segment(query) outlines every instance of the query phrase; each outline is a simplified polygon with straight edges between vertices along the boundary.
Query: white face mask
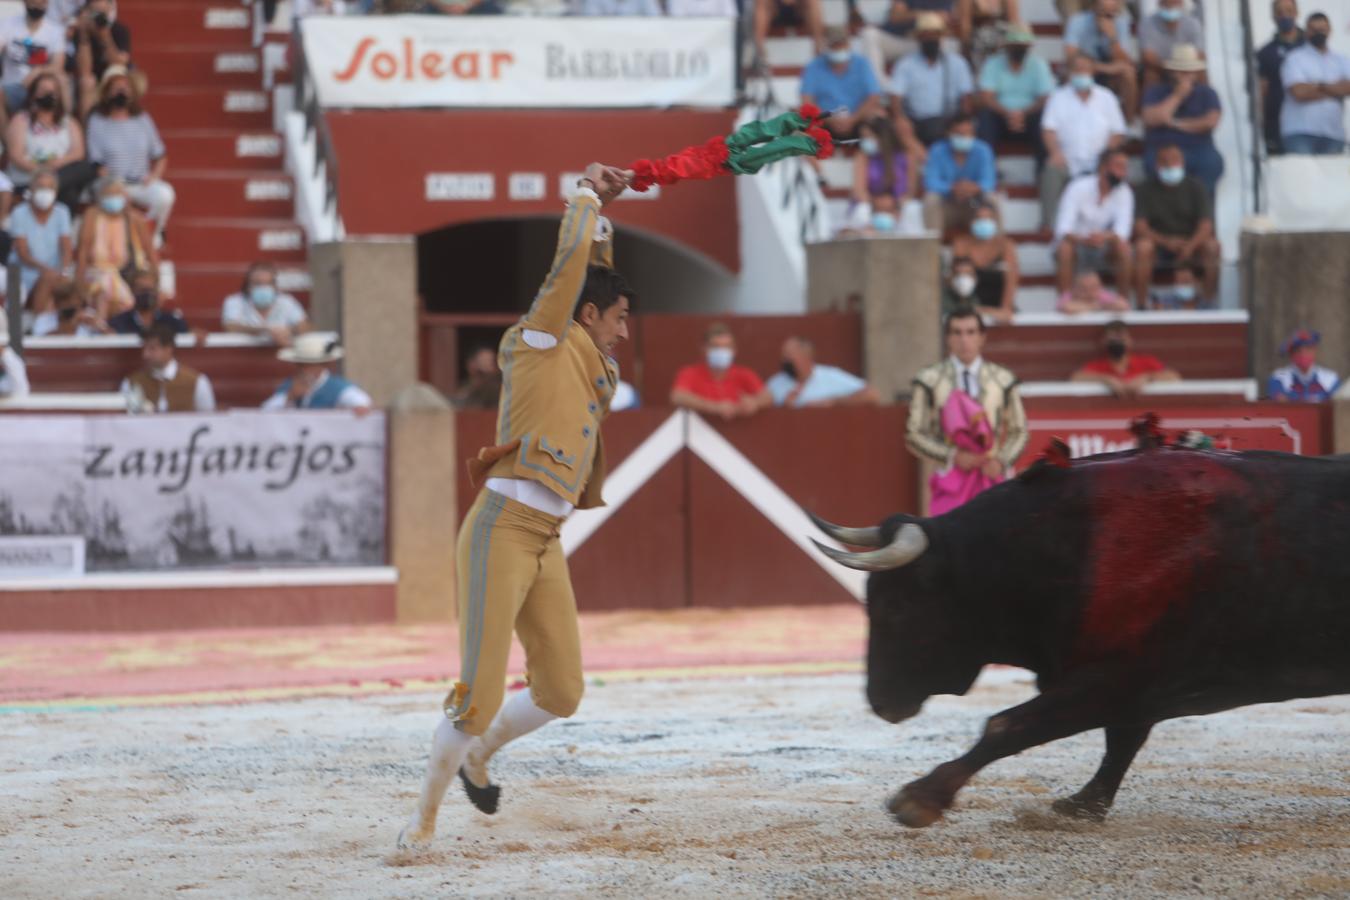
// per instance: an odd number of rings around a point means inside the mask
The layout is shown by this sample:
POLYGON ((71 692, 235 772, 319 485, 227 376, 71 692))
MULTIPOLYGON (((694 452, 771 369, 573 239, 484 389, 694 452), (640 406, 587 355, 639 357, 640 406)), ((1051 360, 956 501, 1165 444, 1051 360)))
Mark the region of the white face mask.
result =
POLYGON ((37 188, 32 193, 32 201, 34 206, 40 210, 46 210, 52 207, 56 199, 57 194, 56 190, 49 188, 37 188))
POLYGON ((959 296, 965 297, 970 296, 974 292, 977 282, 976 276, 966 274, 961 274, 953 277, 953 288, 959 296))
POLYGON ((717 370, 725 370, 729 368, 734 360, 734 349, 725 347, 715 347, 706 349, 706 358, 708 366, 712 369, 717 370))

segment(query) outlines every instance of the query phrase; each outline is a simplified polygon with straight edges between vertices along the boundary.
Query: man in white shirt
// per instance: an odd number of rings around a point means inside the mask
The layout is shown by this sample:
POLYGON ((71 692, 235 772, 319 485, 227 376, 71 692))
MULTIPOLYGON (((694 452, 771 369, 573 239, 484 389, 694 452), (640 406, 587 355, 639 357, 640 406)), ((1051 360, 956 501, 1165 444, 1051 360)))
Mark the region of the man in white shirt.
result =
POLYGON ((305 310, 296 298, 277 289, 277 269, 274 263, 263 261, 250 266, 241 290, 225 299, 222 310, 222 324, 226 331, 271 337, 278 346, 290 346, 296 335, 308 331, 310 327, 305 310))
POLYGON ((363 413, 368 412, 373 405, 371 397, 357 385, 329 371, 331 364, 342 358, 344 354, 334 333, 310 332, 297 337, 294 346, 278 350, 278 358, 296 365, 296 374, 282 383, 275 392, 262 406, 263 410, 302 409, 347 409, 363 413))
POLYGON ((1080 53, 1071 64, 1068 83, 1052 93, 1042 116, 1042 134, 1047 156, 1041 177, 1040 192, 1043 226, 1054 221, 1061 193, 1072 178, 1094 172, 1101 154, 1107 149, 1121 147, 1127 126, 1120 104, 1113 93, 1095 83, 1092 59, 1080 53))
POLYGON ((1057 289, 1060 294, 1069 290, 1075 272, 1089 269, 1100 271, 1109 263, 1115 267, 1116 283, 1124 292, 1131 269, 1131 250, 1130 241, 1134 220, 1134 194, 1127 181, 1128 158, 1123 150, 1115 149, 1103 153, 1096 175, 1087 175, 1076 179, 1064 190, 1055 224, 1054 235, 1057 266, 1057 289))
POLYGON ((26 367, 21 357, 9 347, 9 338, 8 321, 2 304, 0 304, 0 400, 25 397, 29 392, 29 383, 26 372, 26 367))
POLYGON ((24 12, 0 22, 0 52, 3 56, 0 84, 3 88, 7 112, 12 113, 22 109, 26 97, 28 85, 36 74, 47 70, 64 80, 66 38, 62 27, 48 18, 48 0, 25 0, 24 12))

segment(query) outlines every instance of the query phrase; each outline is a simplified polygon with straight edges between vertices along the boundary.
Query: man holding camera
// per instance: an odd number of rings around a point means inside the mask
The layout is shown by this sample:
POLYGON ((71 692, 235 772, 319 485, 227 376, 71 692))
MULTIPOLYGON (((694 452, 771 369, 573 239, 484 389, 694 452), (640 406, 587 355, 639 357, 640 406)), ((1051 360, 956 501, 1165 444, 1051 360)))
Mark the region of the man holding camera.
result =
POLYGON ((131 59, 131 30, 116 18, 112 0, 89 0, 68 29, 75 49, 75 71, 78 88, 80 119, 86 119, 96 99, 98 82, 110 65, 119 65, 130 68, 131 59))

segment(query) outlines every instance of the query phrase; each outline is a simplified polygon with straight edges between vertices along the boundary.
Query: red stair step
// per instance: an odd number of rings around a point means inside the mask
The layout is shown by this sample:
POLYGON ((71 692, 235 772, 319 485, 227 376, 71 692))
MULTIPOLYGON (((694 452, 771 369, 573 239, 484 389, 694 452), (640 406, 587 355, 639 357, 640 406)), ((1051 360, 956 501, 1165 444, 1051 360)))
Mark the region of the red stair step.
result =
POLYGON ((118 16, 132 31, 137 55, 145 48, 173 46, 185 44, 227 44, 250 49, 252 37, 251 7, 228 0, 218 0, 212 3, 148 0, 123 0, 118 6, 118 16))
POLYGON ((146 105, 160 130, 211 128, 272 130, 273 123, 269 95, 260 89, 251 90, 216 87, 190 87, 156 88, 151 86, 146 105))
POLYGON ((232 87, 258 89, 262 83, 262 55, 256 50, 227 45, 193 46, 173 44, 149 49, 137 49, 135 57, 136 65, 148 73, 152 89, 157 85, 185 87, 196 86, 232 87))
POLYGON ((284 164, 284 142, 280 136, 270 132, 254 132, 223 129, 194 129, 186 130, 162 131, 173 173, 183 169, 225 169, 233 171, 278 171, 284 164))
POLYGON ((175 215, 169 228, 170 256, 176 266, 191 263, 246 264, 261 259, 290 263, 303 264, 308 256, 303 230, 290 219, 247 219, 181 218, 175 215))
POLYGON ((291 218, 294 214, 293 185, 291 176, 279 171, 267 172, 200 171, 175 168, 170 177, 178 196, 175 213, 191 217, 291 218))

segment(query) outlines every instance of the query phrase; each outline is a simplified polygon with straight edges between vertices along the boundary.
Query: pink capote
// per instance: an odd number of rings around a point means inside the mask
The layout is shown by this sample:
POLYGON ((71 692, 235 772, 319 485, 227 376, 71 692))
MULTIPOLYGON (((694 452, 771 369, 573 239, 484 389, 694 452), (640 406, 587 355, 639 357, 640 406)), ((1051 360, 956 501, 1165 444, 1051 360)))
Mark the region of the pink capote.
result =
MULTIPOLYGON (((941 422, 944 433, 951 439, 957 449, 977 453, 983 455, 992 447, 994 436, 983 410, 977 402, 962 390, 953 390, 942 408, 941 422)), ((948 471, 933 474, 930 478, 930 515, 937 515, 947 512, 967 502, 981 492, 1002 481, 1002 477, 993 480, 977 468, 962 472, 954 463, 948 471)))

